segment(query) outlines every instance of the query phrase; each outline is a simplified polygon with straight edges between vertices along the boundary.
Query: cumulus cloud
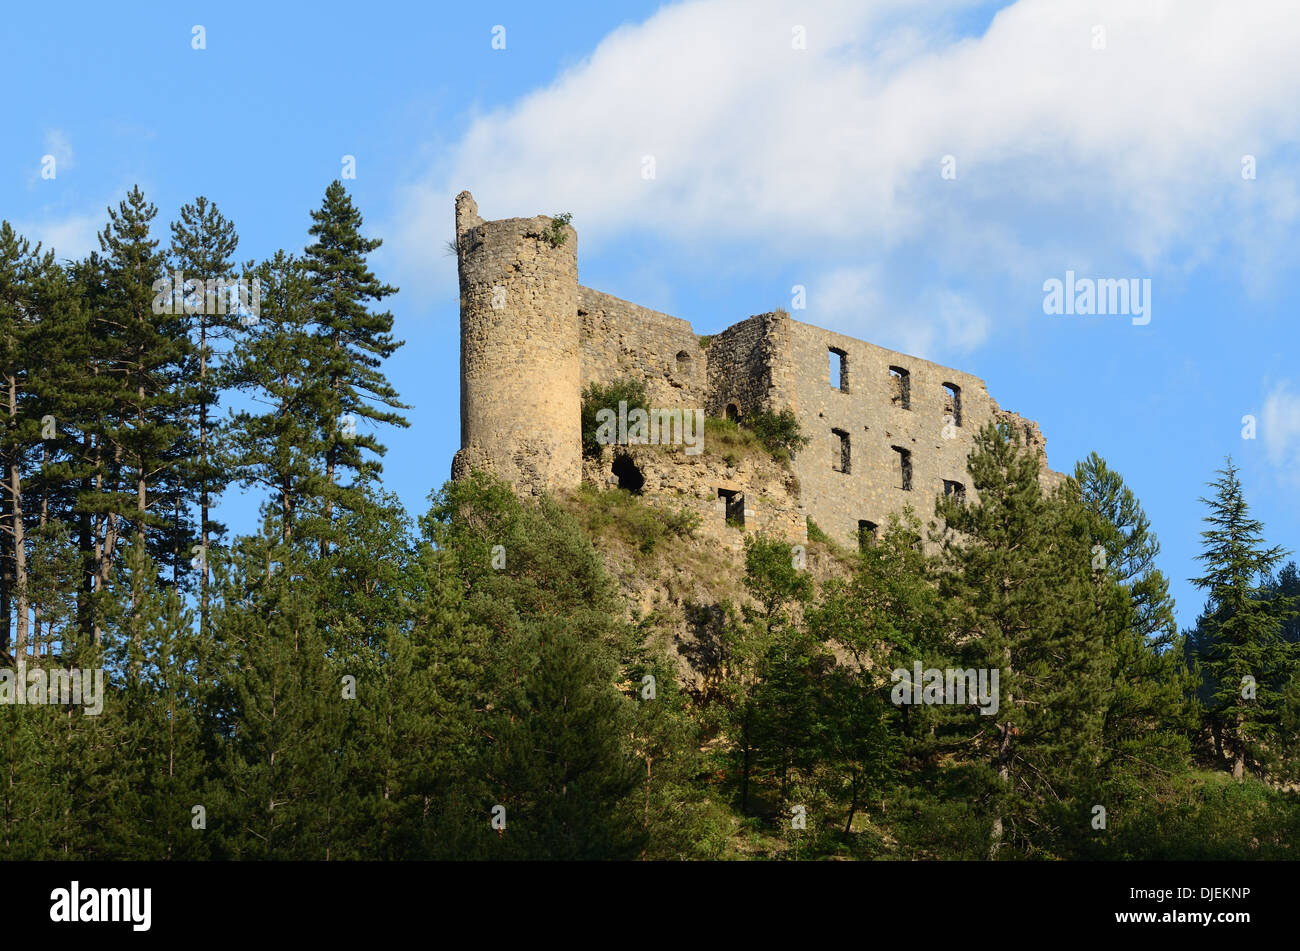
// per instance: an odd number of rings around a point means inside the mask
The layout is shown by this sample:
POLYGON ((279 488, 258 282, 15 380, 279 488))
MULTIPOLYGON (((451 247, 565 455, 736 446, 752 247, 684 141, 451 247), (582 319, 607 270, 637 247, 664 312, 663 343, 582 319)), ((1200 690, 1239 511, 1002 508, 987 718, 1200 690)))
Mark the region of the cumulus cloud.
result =
MULTIPOLYGON (((1001 10, 978 36, 960 36, 974 5, 958 0, 814 0, 794 6, 777 0, 701 0, 672 6, 608 34, 586 59, 520 100, 472 118, 460 142, 421 181, 404 184, 393 233, 402 267, 427 284, 431 259, 450 232, 451 198, 464 187, 473 191, 486 218, 571 210, 585 246, 648 231, 678 237, 683 262, 728 241, 722 251, 789 260, 800 255, 828 264, 834 282, 823 294, 841 294, 865 261, 942 262, 941 286, 989 274, 1034 287, 1067 269, 1104 268, 1107 276, 1193 264, 1233 252, 1251 272, 1242 279, 1265 284, 1300 216, 1294 184, 1279 170, 1300 136, 1300 6, 1288 0, 1101 0, 1020 0, 1001 10), (1258 177, 1242 178, 1242 157, 1253 155, 1258 177), (947 155, 956 178, 940 174, 947 155)), ((939 293, 917 339, 971 346, 988 328, 977 306, 939 293)), ((849 331, 860 335, 886 317, 861 305, 849 331)), ((921 305, 886 291, 877 301, 905 308, 921 305)), ((432 280, 455 274, 448 259, 432 280)))
MULTIPOLYGON (((15 230, 34 243, 40 242, 44 251, 53 251, 59 260, 81 258, 92 250, 99 250, 97 235, 105 224, 105 214, 101 213, 52 212, 27 221, 21 221, 14 224, 15 230)), ((101 203, 98 207, 103 208, 106 203, 101 203)))
POLYGON ((1292 391, 1289 382, 1283 381, 1274 386, 1265 402, 1259 427, 1259 435, 1264 445, 1266 456, 1285 481, 1300 482, 1300 396, 1292 391))

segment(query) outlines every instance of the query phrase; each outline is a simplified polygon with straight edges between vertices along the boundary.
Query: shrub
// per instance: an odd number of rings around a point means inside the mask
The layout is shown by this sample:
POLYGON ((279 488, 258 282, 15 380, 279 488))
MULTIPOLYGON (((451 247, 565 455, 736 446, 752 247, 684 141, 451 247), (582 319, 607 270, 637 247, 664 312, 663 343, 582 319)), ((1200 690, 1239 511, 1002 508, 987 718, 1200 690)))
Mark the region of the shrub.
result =
POLYGON ((576 513, 584 529, 593 536, 615 537, 642 554, 652 554, 660 542, 676 537, 688 539, 694 536, 702 520, 698 514, 685 508, 674 511, 648 505, 638 497, 622 489, 602 491, 591 486, 583 485, 573 496, 576 513))
POLYGON ((597 415, 601 409, 610 409, 617 414, 620 402, 626 402, 629 414, 633 408, 649 409, 644 381, 625 378, 606 384, 592 383, 582 393, 581 420, 582 444, 584 455, 595 458, 600 456, 601 446, 597 439, 598 422, 597 415))
POLYGON ((776 461, 782 462, 792 457, 812 440, 802 434, 797 418, 791 409, 786 408, 777 413, 767 410, 759 410, 748 413, 740 421, 742 426, 751 430, 776 461))
POLYGON ((564 244, 567 239, 566 227, 570 224, 572 217, 571 213, 561 213, 554 216, 548 229, 544 234, 545 238, 554 248, 564 244))
POLYGON ((815 522, 810 515, 807 519, 807 534, 810 541, 830 544, 832 540, 815 522))

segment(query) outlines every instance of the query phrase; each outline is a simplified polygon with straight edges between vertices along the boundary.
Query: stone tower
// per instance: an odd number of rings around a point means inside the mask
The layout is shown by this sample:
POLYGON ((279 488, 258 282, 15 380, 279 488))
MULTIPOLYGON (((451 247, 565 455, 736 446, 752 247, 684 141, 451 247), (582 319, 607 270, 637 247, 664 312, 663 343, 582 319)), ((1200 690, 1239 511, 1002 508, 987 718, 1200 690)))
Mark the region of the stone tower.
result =
POLYGON ((460 294, 461 380, 461 446, 452 463, 452 478, 461 478, 473 470, 487 470, 505 479, 521 493, 534 494, 560 487, 576 487, 581 480, 580 367, 580 333, 575 231, 566 225, 558 233, 564 239, 555 244, 552 219, 544 216, 484 221, 470 192, 461 192, 454 203, 460 294))

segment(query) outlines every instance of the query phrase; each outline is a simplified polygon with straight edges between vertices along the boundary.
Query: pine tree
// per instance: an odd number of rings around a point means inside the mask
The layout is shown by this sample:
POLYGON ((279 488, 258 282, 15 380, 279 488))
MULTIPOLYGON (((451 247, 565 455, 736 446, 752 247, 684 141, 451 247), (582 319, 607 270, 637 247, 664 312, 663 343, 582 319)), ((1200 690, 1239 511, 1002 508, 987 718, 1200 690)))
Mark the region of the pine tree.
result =
MULTIPOLYGON (((208 551, 214 534, 220 536, 224 527, 210 519, 213 492, 223 484, 223 474, 216 462, 215 448, 220 436, 214 415, 219 399, 215 361, 222 359, 212 345, 231 335, 240 320, 238 299, 233 299, 228 289, 233 285, 233 256, 240 242, 234 227, 206 197, 200 196, 180 209, 180 220, 171 223, 172 237, 168 265, 186 279, 201 282, 202 289, 187 299, 183 287, 172 287, 174 310, 179 303, 187 318, 194 345, 193 356, 197 361, 195 404, 197 452, 187 471, 187 481, 197 488, 199 514, 200 626, 206 630, 209 595, 208 551)), ((177 505, 189 501, 177 498, 177 505)))
POLYGON ((1122 478, 1095 452, 1077 465, 1070 489, 1093 516, 1094 562, 1100 584, 1118 584, 1126 594, 1130 608, 1129 617, 1109 627, 1108 644, 1114 663, 1111 679, 1114 687, 1106 713, 1104 748, 1108 772, 1134 774, 1134 791, 1151 783, 1154 773, 1184 769, 1189 751, 1185 735, 1192 730, 1192 714, 1187 703, 1194 687, 1175 620, 1166 577, 1154 565, 1159 546, 1142 506, 1122 478))
POLYGON ((222 374, 222 382, 244 392, 262 411, 240 410, 229 423, 228 434, 231 471, 242 485, 263 488, 271 494, 269 511, 281 543, 316 540, 323 534, 319 501, 327 491, 322 461, 334 425, 327 381, 321 369, 328 357, 327 343, 311 330, 310 284, 302 261, 281 251, 260 266, 245 265, 245 279, 258 279, 263 296, 258 319, 238 341, 222 374))
MULTIPOLYGON (((719 687, 727 709, 727 737, 740 757, 740 811, 748 812, 753 775, 766 728, 760 703, 764 677, 774 658, 788 657, 792 647, 797 655, 805 655, 812 647, 792 630, 791 609, 810 600, 813 586, 807 572, 797 566, 790 544, 757 535, 745 537, 745 586, 756 604, 743 606, 739 618, 729 611, 728 621, 722 631, 724 678, 719 687)), ((783 758, 777 769, 790 766, 788 758, 783 758)))
POLYGON ((155 283, 164 280, 165 258, 157 252, 158 241, 150 237, 150 224, 157 212, 136 187, 115 211, 109 208, 110 221, 99 240, 106 257, 106 312, 99 316, 116 344, 115 365, 110 368, 116 379, 120 425, 116 442, 134 475, 135 506, 128 516, 136 538, 150 543, 151 553, 174 561, 177 547, 190 534, 185 526, 178 526, 161 505, 192 449, 182 417, 194 398, 193 385, 184 372, 192 354, 183 315, 155 313, 155 304, 161 304, 155 283))
MULTIPOLYGON (((705 740, 703 725, 693 713, 689 698, 678 681, 676 664, 662 644, 653 647, 644 638, 625 663, 623 682, 628 685, 635 717, 630 736, 631 749, 645 768, 640 791, 629 803, 632 813, 628 821, 638 824, 644 844, 640 859, 653 860, 717 859, 722 853, 729 830, 720 806, 712 801, 707 789, 694 780, 707 768, 701 748, 705 740)), ((641 631, 648 639, 652 634, 649 624, 641 631)))
POLYGON ((453 552, 462 577, 469 626, 486 638, 480 645, 468 645, 486 657, 486 666, 476 679, 472 748, 454 809, 445 816, 439 842, 454 855, 511 858, 633 858, 645 845, 629 814, 638 802, 639 770, 629 739, 634 722, 631 700, 614 687, 622 659, 628 655, 630 631, 618 620, 617 602, 601 562, 572 519, 550 500, 525 508, 505 484, 478 476, 444 486, 430 513, 430 521, 443 527, 437 539, 453 552), (493 835, 489 823, 495 806, 505 809, 505 828, 493 835))
POLYGON ((159 584, 159 568, 147 552, 147 546, 137 538, 130 542, 116 570, 105 620, 106 659, 121 683, 122 718, 118 734, 125 752, 116 767, 116 775, 127 787, 112 803, 115 854, 136 859, 196 859, 208 856, 209 836, 192 824, 194 805, 206 806, 203 788, 207 766, 197 707, 203 686, 197 681, 199 648, 193 614, 183 603, 176 586, 159 584))
POLYGON ((11 607, 17 625, 12 646, 15 657, 25 657, 29 649, 31 594, 29 581, 27 524, 29 491, 25 480, 32 466, 31 455, 39 438, 40 420, 31 416, 29 392, 32 373, 40 371, 30 363, 42 316, 47 310, 42 278, 54 269, 52 253, 41 254, 39 244, 35 248, 14 232, 8 222, 0 222, 0 420, 0 460, 4 461, 0 482, 3 517, 3 565, 0 575, 0 654, 9 652, 11 607))
POLYGON ((264 536, 243 539, 233 552, 222 609, 213 614, 214 636, 230 648, 230 665, 221 675, 229 706, 218 717, 226 731, 223 761, 217 766, 213 815, 224 846, 234 858, 328 860, 340 857, 335 828, 353 807, 343 783, 342 737, 345 712, 340 673, 331 663, 317 619, 319 575, 303 554, 264 536))
MULTIPOLYGON (((312 212, 314 223, 308 232, 316 239, 304 252, 312 290, 314 321, 321 337, 330 344, 326 362, 320 369, 328 386, 329 412, 334 425, 325 436, 325 519, 328 524, 335 503, 348 507, 353 503, 355 487, 340 484, 343 471, 354 471, 357 482, 365 482, 380 471, 379 461, 363 456, 363 450, 380 457, 386 451, 372 433, 356 431, 358 421, 407 426, 407 420, 396 411, 406 408, 382 372, 381 364, 403 344, 392 337, 393 317, 390 312, 372 312, 367 306, 397 292, 397 288, 379 282, 366 263, 366 256, 381 246, 382 240, 361 237, 362 218, 341 183, 336 180, 327 188, 320 210, 312 212)), ((323 538, 321 548, 324 554, 330 542, 323 538)))
POLYGON ((1280 547, 1265 547, 1262 522, 1251 518, 1236 468, 1229 458, 1211 485, 1215 496, 1200 499, 1210 510, 1204 520, 1211 527, 1202 532, 1204 551, 1196 557, 1206 565, 1205 575, 1190 580, 1209 595, 1200 626, 1200 666, 1213 685, 1208 716, 1231 749, 1233 778, 1241 782, 1247 765, 1263 765, 1269 744, 1276 738, 1283 705, 1283 690, 1295 675, 1300 660, 1296 646, 1282 638, 1282 624, 1296 613, 1296 601, 1286 597, 1270 597, 1263 585, 1287 552, 1280 547))
POLYGON ((869 671, 844 667, 831 669, 822 683, 818 699, 819 707, 813 739, 816 748, 822 789, 846 811, 841 838, 847 840, 851 832, 854 818, 866 805, 868 798, 887 789, 894 779, 901 745, 891 729, 889 711, 869 671))
POLYGON ((968 464, 978 502, 940 496, 935 506, 946 532, 940 591, 954 602, 964 668, 998 670, 998 709, 990 717, 971 709, 971 746, 983 752, 1000 789, 990 804, 993 815, 990 853, 996 856, 1004 842, 1008 823, 1021 850, 1034 851, 1030 827, 1068 809, 1072 793, 1094 776, 1112 665, 1104 634, 1124 607, 1118 588, 1098 586, 1093 576, 1088 513, 1059 495, 1045 497, 1038 482, 1038 461, 1009 426, 990 424, 978 433, 968 464))

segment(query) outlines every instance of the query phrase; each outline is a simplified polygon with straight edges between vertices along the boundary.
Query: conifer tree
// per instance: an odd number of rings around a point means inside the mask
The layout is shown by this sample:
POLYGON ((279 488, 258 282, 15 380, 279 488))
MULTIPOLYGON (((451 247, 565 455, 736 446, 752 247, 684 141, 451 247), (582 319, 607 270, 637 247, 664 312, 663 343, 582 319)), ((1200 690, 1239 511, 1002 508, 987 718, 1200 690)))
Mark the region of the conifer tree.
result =
POLYGON ((105 656, 121 687, 122 719, 118 730, 125 752, 115 769, 125 788, 112 804, 110 814, 119 837, 114 844, 115 852, 126 857, 153 860, 202 858, 208 855, 208 835, 193 826, 195 804, 206 808, 203 787, 207 766, 198 713, 202 685, 197 681, 199 649, 193 614, 183 603, 176 587, 158 583, 159 570, 141 540, 131 540, 115 572, 112 594, 105 616, 107 650, 105 656))
POLYGON ((218 375, 214 372, 222 355, 214 350, 215 344, 231 335, 239 323, 241 300, 228 290, 233 283, 234 256, 239 240, 233 224, 203 195, 180 208, 180 219, 171 223, 172 240, 167 261, 173 272, 179 272, 185 281, 201 281, 201 290, 186 298, 183 287, 173 287, 173 310, 178 304, 188 319, 188 330, 193 339, 193 359, 197 361, 195 401, 196 453, 187 470, 188 481, 196 488, 199 516, 200 626, 206 628, 209 578, 208 554, 213 534, 220 535, 224 527, 210 519, 213 491, 224 483, 215 450, 220 435, 214 414, 219 401, 218 375))
POLYGON ((1167 579, 1154 564, 1160 548, 1141 504, 1119 475, 1095 452, 1076 466, 1074 480, 1066 488, 1072 499, 1075 494, 1095 519, 1091 528, 1094 561, 1099 585, 1118 584, 1127 595, 1128 617, 1108 627, 1108 645, 1113 662, 1111 680, 1114 687, 1105 713, 1103 771, 1113 788, 1121 778, 1128 777, 1134 795, 1150 785, 1156 774, 1186 768, 1189 748, 1186 738, 1193 724, 1188 702, 1194 687, 1175 620, 1167 579))
POLYGON ((154 552, 173 557, 177 543, 187 536, 161 508, 169 480, 175 480, 191 449, 183 423, 183 412, 193 399, 192 384, 183 374, 192 350, 185 332, 184 315, 155 314, 155 282, 163 279, 165 259, 157 250, 158 240, 150 237, 150 225, 157 212, 136 187, 116 209, 109 208, 109 223, 99 238, 105 256, 106 310, 100 317, 116 347, 111 371, 115 377, 119 428, 115 442, 133 473, 134 509, 128 516, 137 540, 148 541, 154 552))
POLYGON ((327 490, 322 461, 334 425, 327 378, 320 370, 328 356, 328 343, 311 330, 311 291, 303 261, 282 251, 254 268, 251 262, 244 269, 245 279, 258 279, 263 297, 259 318, 238 341, 222 374, 223 383, 245 392, 261 411, 244 409, 233 415, 227 430, 232 474, 245 486, 255 486, 270 492, 270 514, 282 544, 320 538, 320 501, 327 490))
POLYGON ((233 552, 222 609, 212 616, 216 640, 230 646, 230 666, 221 673, 230 705, 219 718, 226 728, 225 758, 217 770, 215 806, 224 844, 233 858, 320 860, 338 859, 340 848, 335 829, 350 808, 342 782, 343 697, 340 672, 331 664, 317 618, 317 577, 314 565, 299 552, 264 536, 243 539, 233 552))
POLYGON ((54 269, 52 253, 41 254, 39 244, 35 248, 16 234, 7 221, 0 223, 0 421, 0 458, 3 462, 0 487, 3 564, 0 570, 0 652, 10 650, 10 612, 16 621, 12 651, 15 656, 25 656, 29 650, 30 598, 27 527, 30 493, 25 480, 31 468, 31 455, 39 437, 39 418, 31 418, 29 391, 34 368, 30 361, 47 301, 42 299, 42 277, 54 269))
POLYGON ((1104 632, 1124 608, 1119 589, 1098 587, 1092 574, 1088 515, 1059 495, 1045 498, 1038 481, 1038 460, 1010 427, 991 423, 978 433, 967 466, 979 501, 968 502, 953 496, 939 497, 935 508, 947 531, 940 590, 954 602, 963 666, 999 672, 997 713, 987 716, 971 707, 971 745, 984 753, 1001 789, 990 804, 993 815, 990 854, 996 856, 1005 839, 1008 820, 1019 849, 1033 851, 1028 826, 1069 804, 1070 794, 1094 775, 1111 668, 1104 632))
MULTIPOLYGON (((740 618, 732 616, 721 634, 727 675, 720 687, 728 709, 728 735, 740 758, 740 806, 743 813, 749 808, 752 775, 767 725, 763 723, 762 696, 764 677, 774 659, 788 659, 792 649, 797 656, 793 664, 808 663, 812 646, 791 625, 790 609, 808 602, 813 588, 808 573, 796 566, 790 545, 777 539, 748 535, 745 540, 745 585, 757 606, 743 605, 740 618)), ((788 721, 785 727, 776 727, 785 736, 793 725, 788 721)), ((789 770, 788 755, 777 768, 789 770)), ((787 754, 792 748, 782 743, 781 747, 787 754)))
MULTIPOLYGON (((316 239, 305 251, 305 262, 311 285, 313 316, 319 334, 329 345, 327 357, 318 369, 327 384, 328 412, 334 425, 324 434, 325 518, 328 524, 335 503, 351 506, 355 487, 341 484, 342 473, 350 471, 363 483, 381 470, 378 460, 365 457, 363 450, 380 457, 386 452, 373 433, 356 428, 363 421, 370 424, 409 425, 398 410, 406 408, 379 367, 403 344, 392 337, 393 317, 390 312, 374 312, 369 306, 397 292, 397 288, 381 283, 370 270, 365 257, 382 245, 382 240, 362 237, 362 217, 337 179, 327 189, 320 209, 311 213, 314 222, 308 233, 316 239)), ((322 553, 329 543, 322 539, 322 553)))
POLYGON ((1261 766, 1266 759, 1268 744, 1275 739, 1283 710, 1283 691, 1295 675, 1300 661, 1296 646, 1282 638, 1282 624, 1297 612, 1293 598, 1269 596, 1264 584, 1287 552, 1279 546, 1267 547, 1263 539, 1263 523, 1250 517, 1237 469, 1229 457, 1211 485, 1214 497, 1200 499, 1210 510, 1204 520, 1210 527, 1202 532, 1204 550, 1196 557, 1205 564, 1205 574, 1190 580, 1209 595, 1199 626, 1200 666, 1213 685, 1208 714, 1231 750, 1233 778, 1241 782, 1248 765, 1261 766))
POLYGON ((638 801, 639 770, 629 741, 633 722, 632 702, 614 687, 621 660, 628 652, 630 631, 620 620, 603 565, 572 519, 547 499, 538 507, 524 507, 505 484, 478 476, 444 486, 430 513, 447 530, 438 537, 455 552, 465 587, 465 607, 474 628, 484 634, 487 667, 479 677, 473 748, 457 814, 449 815, 443 841, 456 855, 511 858, 634 858, 644 845, 636 825, 628 822, 629 810, 638 801), (505 809, 505 826, 497 836, 488 824, 496 806, 505 809))

